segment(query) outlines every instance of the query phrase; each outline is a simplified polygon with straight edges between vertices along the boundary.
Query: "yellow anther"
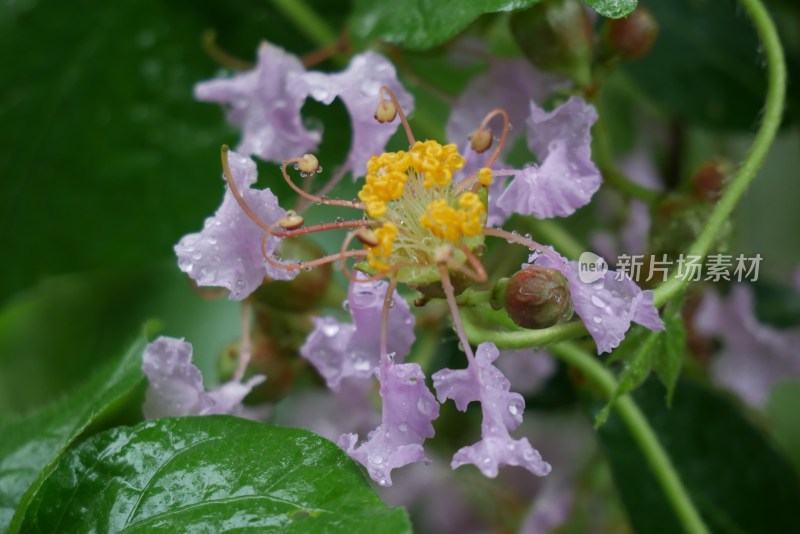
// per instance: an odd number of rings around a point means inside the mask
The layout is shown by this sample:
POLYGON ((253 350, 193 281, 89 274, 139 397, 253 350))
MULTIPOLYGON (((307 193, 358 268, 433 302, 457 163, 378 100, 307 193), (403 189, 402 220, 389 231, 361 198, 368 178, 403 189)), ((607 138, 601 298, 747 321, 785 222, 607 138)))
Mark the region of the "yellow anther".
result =
POLYGON ((368 215, 373 218, 379 218, 386 214, 386 204, 385 202, 374 200, 367 203, 366 207, 368 215))
POLYGON ((381 123, 385 123, 390 122, 394 120, 397 114, 397 109, 395 105, 392 101, 384 101, 386 100, 380 102, 375 112, 374 117, 377 121, 381 123))
POLYGON ((482 128, 480 128, 474 132, 470 137, 470 144, 473 150, 479 153, 483 153, 490 148, 493 142, 493 136, 491 130, 482 128))
POLYGON ((280 227, 285 229, 290 230, 296 229, 300 227, 304 224, 304 218, 293 210, 289 210, 283 218, 277 221, 277 223, 280 227))
POLYGON ((487 167, 483 167, 478 172, 478 180, 482 185, 487 186, 491 184, 493 180, 491 170, 487 167))
POLYGON ((316 172, 320 168, 318 159, 314 155, 310 154, 306 154, 297 160, 297 168, 301 173, 306 174, 312 174, 316 172))
POLYGON ((398 229, 394 224, 386 222, 382 226, 374 231, 375 238, 378 243, 374 246, 368 245, 368 262, 370 266, 378 270, 388 269, 392 265, 386 261, 390 258, 393 248, 394 242, 398 234, 398 229))

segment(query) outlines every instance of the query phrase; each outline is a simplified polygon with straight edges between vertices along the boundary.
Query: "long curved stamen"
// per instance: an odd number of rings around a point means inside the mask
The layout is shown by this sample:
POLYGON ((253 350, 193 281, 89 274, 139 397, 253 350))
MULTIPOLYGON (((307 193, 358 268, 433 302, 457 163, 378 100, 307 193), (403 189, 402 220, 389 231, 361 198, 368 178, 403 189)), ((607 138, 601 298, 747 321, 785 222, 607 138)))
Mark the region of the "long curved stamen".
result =
POLYGON ((287 172, 287 166, 292 163, 297 163, 301 162, 301 158, 293 158, 283 162, 281 166, 281 171, 285 180, 291 188, 301 196, 312 202, 329 205, 347 207, 362 210, 364 209, 364 205, 358 202, 343 200, 329 199, 308 193, 294 183, 287 172))
POLYGON ((486 167, 491 167, 496 161, 505 145, 507 139, 510 122, 508 114, 503 108, 496 108, 488 113, 479 126, 478 130, 481 130, 487 127, 489 122, 496 116, 501 115, 503 119, 503 127, 499 142, 485 166, 486 167))
POLYGON ((221 155, 223 171, 223 174, 230 190, 239 206, 252 221, 268 233, 272 233, 272 227, 260 219, 251 209, 239 191, 232 177, 228 162, 229 147, 227 145, 223 145, 221 149, 221 155))
POLYGON ((406 116, 394 92, 388 86, 382 86, 380 90, 381 97, 388 96, 394 104, 396 108, 407 137, 410 146, 415 144, 416 141, 406 116))
POLYGON ((345 221, 330 223, 323 223, 312 226, 304 227, 292 230, 284 230, 280 231, 274 230, 270 233, 277 237, 286 238, 331 230, 351 228, 368 227, 381 224, 375 221, 360 219, 361 220, 345 221))
POLYGON ((441 274, 441 279, 446 298, 452 317, 454 326, 457 334, 470 365, 474 359, 474 354, 468 340, 461 320, 460 313, 455 297, 454 291, 447 267, 444 263, 439 263, 439 270, 441 274))
POLYGON ((237 367, 233 376, 233 380, 239 382, 241 381, 248 366, 250 361, 252 352, 251 347, 251 338, 250 334, 251 326, 251 305, 249 300, 243 300, 242 305, 241 332, 241 339, 238 357, 237 367))
POLYGON ((469 248, 462 244, 458 244, 459 248, 465 255, 472 268, 471 270, 463 265, 459 265, 454 267, 460 272, 479 284, 487 281, 488 276, 483 266, 478 258, 469 248))
POLYGON ((295 264, 284 264, 272 259, 266 251, 266 243, 271 234, 267 233, 262 237, 261 247, 262 255, 266 263, 273 267, 287 271, 307 270, 319 266, 341 260, 348 257, 367 257, 367 251, 359 250, 353 250, 326 256, 307 262, 299 262, 295 264))
MULTIPOLYGON (((413 265, 407 262, 402 262, 394 265, 388 269, 383 270, 374 275, 364 278, 356 278, 353 274, 352 270, 347 266, 346 261, 347 257, 353 257, 343 255, 347 252, 353 252, 345 250, 356 236, 357 232, 350 231, 345 237, 340 248, 340 255, 342 255, 340 262, 340 268, 344 276, 352 283, 364 283, 373 282, 381 279, 390 274, 395 273, 405 267, 413 265)), ((369 252, 363 251, 366 255, 369 252)))
POLYGON ((506 239, 509 242, 511 242, 525 246, 531 250, 538 252, 557 261, 563 261, 560 255, 555 252, 551 249, 540 244, 530 239, 518 234, 495 228, 486 227, 483 230, 484 235, 506 239))
POLYGON ((389 283, 384 300, 381 315, 380 338, 380 348, 381 368, 384 369, 391 363, 388 356, 388 317, 396 287, 398 282, 397 276, 395 273, 392 277, 389 283))

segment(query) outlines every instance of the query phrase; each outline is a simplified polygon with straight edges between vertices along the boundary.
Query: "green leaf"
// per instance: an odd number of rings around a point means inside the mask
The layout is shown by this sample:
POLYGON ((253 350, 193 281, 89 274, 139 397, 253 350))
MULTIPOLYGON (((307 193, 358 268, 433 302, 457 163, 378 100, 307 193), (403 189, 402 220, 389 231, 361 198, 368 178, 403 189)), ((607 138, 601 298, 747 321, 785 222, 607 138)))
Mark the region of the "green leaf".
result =
POLYGON ((399 45, 409 49, 424 50, 442 44, 457 35, 480 16, 487 13, 508 12, 524 9, 536 4, 541 0, 414 0, 410 2, 375 0, 355 0, 354 12, 349 26, 355 37, 365 40, 378 39, 399 45))
MULTIPOLYGON (((43 481, 69 446, 91 426, 98 425, 123 408, 127 401, 144 383, 144 376, 141 370, 141 360, 145 344, 145 339, 139 339, 131 345, 126 353, 93 375, 84 386, 60 402, 55 403, 27 417, 0 422, 0 435, 4 437, 0 443, 0 526, 0 531, 8 526, 16 508, 18 517, 23 513, 31 499, 35 496, 43 481)), ((12 524, 11 532, 17 531, 12 524)))
MULTIPOLYGON (((800 481, 792 467, 760 431, 743 417, 735 406, 707 388, 688 381, 678 382, 673 407, 668 409, 664 406, 662 388, 651 380, 633 394, 672 461, 680 477, 711 532, 734 533, 794 532, 797 524, 797 505, 800 501, 800 481)), ((681 526, 641 451, 617 415, 613 414, 598 433, 610 463, 615 481, 635 532, 647 533, 682 532, 681 526)))
POLYGON ((682 300, 676 300, 664 311, 665 330, 656 332, 651 332, 640 327, 629 333, 625 340, 611 355, 609 362, 623 360, 626 364, 619 378, 617 389, 604 407, 596 416, 595 426, 599 427, 605 423, 616 400, 621 396, 639 387, 653 370, 660 379, 667 391, 666 400, 671 405, 675 384, 682 368, 686 343, 686 336, 682 317, 680 311, 682 300))
POLYGON ((735 1, 721 0, 699 2, 692 0, 642 1, 654 15, 659 24, 659 34, 651 51, 642 59, 626 66, 625 70, 642 92, 666 112, 689 123, 717 129, 732 129, 751 130, 758 119, 766 89, 766 80, 759 57, 759 43, 753 28, 735 1))
POLYGON ((637 6, 637 0, 582 0, 599 14, 609 18, 619 18, 624 17, 631 13, 637 6))
POLYGON ((40 407, 81 386, 93 371, 127 349, 130 341, 141 332, 141 326, 148 318, 155 317, 164 322, 163 335, 184 336, 194 345, 201 369, 213 384, 213 375, 206 372, 217 368, 217 357, 227 345, 238 338, 240 331, 240 304, 223 299, 210 300, 201 298, 192 289, 187 276, 179 271, 174 259, 134 271, 96 271, 53 277, 10 300, 0 311, 0 412, 24 413, 40 407))
POLYGON ((389 509, 371 489, 360 467, 333 443, 303 430, 271 426, 229 416, 208 416, 156 420, 128 428, 118 428, 93 436, 60 461, 29 508, 22 526, 26 532, 221 532, 230 530, 297 532, 369 532, 378 529, 387 533, 410 532, 409 521, 403 509, 389 509))
MULTIPOLYGON (((197 2, 182 0, 142 3, 135 0, 101 3, 92 0, 16 2, 4 2, 0 14, 0 55, 6 75, 0 81, 0 146, 6 147, 0 159, 0 233, 5 261, 0 284, 0 300, 50 275, 108 267, 135 267, 154 258, 173 257, 172 246, 186 233, 196 231, 219 204, 224 190, 220 165, 220 146, 225 142, 235 147, 239 134, 227 124, 219 106, 193 100, 192 85, 215 76, 221 69, 202 48, 201 39, 206 30, 215 29, 222 48, 243 60, 253 61, 259 42, 265 39, 303 54, 314 48, 272 6, 262 0, 235 2, 197 2)), ((347 145, 349 125, 325 120, 324 152, 330 143, 347 145)), ((344 13, 328 6, 324 14, 333 25, 341 24, 344 13)), ((261 172, 262 184, 267 183, 268 173, 261 172)), ((326 167, 340 160, 324 159, 326 167)), ((279 178, 276 166, 269 166, 279 178)))

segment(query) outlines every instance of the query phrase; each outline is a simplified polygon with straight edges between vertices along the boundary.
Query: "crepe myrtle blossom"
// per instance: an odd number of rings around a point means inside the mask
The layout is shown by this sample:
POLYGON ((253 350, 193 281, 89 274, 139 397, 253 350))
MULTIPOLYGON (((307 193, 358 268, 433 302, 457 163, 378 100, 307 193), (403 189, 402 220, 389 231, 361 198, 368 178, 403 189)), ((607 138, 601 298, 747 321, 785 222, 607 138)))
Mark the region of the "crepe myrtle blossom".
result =
POLYGON ((694 327, 702 334, 717 338, 722 342, 721 351, 712 362, 710 370, 712 378, 718 384, 737 393, 745 402, 755 407, 763 407, 767 404, 771 390, 781 380, 800 380, 800 327, 781 329, 762 324, 755 315, 753 288, 746 284, 735 284, 727 297, 723 297, 715 292, 707 292, 694 318, 694 327))
MULTIPOLYGON (((576 267, 551 250, 528 238, 486 225, 493 197, 489 189, 495 178, 509 175, 492 171, 509 137, 510 118, 506 110, 494 107, 473 129, 464 155, 455 144, 441 144, 434 140, 417 141, 406 119, 403 98, 389 84, 373 85, 372 78, 393 77, 395 72, 381 67, 380 56, 369 54, 339 75, 297 74, 293 87, 325 102, 339 94, 353 117, 355 143, 345 165, 365 165, 366 176, 355 200, 332 199, 305 191, 294 183, 290 168, 308 178, 321 170, 318 159, 310 154, 288 156, 279 166, 285 182, 310 204, 352 209, 356 217, 306 227, 301 213, 281 211, 268 190, 251 190, 255 177, 251 161, 222 147, 222 170, 228 187, 223 205, 202 233, 184 238, 176 249, 182 268, 194 277, 198 266, 206 267, 217 278, 196 278, 200 284, 219 284, 231 290, 231 298, 244 299, 267 276, 273 279, 291 278, 297 271, 335 262, 351 283, 348 299, 353 324, 320 317, 301 351, 334 390, 345 381, 378 379, 382 401, 381 422, 361 443, 357 433, 342 434, 337 442, 381 485, 391 485, 391 471, 414 462, 427 462, 423 442, 434 435, 432 421, 438 417, 439 405, 425 383, 425 374, 419 364, 402 362, 413 341, 413 319, 406 303, 396 292, 399 283, 422 293, 423 300, 445 299, 467 363, 464 369, 443 369, 432 376, 440 402, 452 399, 461 410, 471 402, 480 402, 483 413, 482 440, 459 450, 451 461, 454 468, 471 462, 489 477, 495 477, 501 465, 518 465, 537 475, 546 475, 551 468, 525 438, 513 439, 510 434, 521 422, 525 403, 494 364, 499 352, 493 344, 482 343, 474 353, 462 323, 457 298, 472 282, 483 283, 488 277, 480 259, 487 237, 498 237, 541 254, 537 261, 560 271, 569 279, 576 312, 585 321, 601 352, 617 346, 632 320, 653 328, 662 327, 650 294, 627 282, 578 286, 576 267), (273 254, 280 240, 327 230, 347 230, 338 253, 308 261, 277 260, 273 254), (408 139, 408 150, 382 152, 385 139, 365 128, 369 120, 393 129, 401 123, 408 139), (499 118, 503 123, 496 143, 490 123, 499 118), (210 264, 191 263, 203 260, 212 251, 210 264), (226 229, 225 234, 211 234, 214 228, 226 229)), ((600 182, 591 175, 587 131, 596 116, 592 108, 579 99, 572 99, 549 113, 530 103, 529 139, 542 161, 536 171, 512 171, 509 186, 537 197, 533 204, 507 206, 524 214, 565 215, 587 202, 600 182)), ((326 192, 337 179, 335 174, 321 190, 326 192)))
POLYGON ((266 161, 281 163, 287 155, 315 151, 320 141, 322 133, 305 128, 301 112, 307 96, 329 106, 337 97, 342 100, 350 116, 353 134, 350 153, 338 173, 343 174, 350 171, 359 176, 371 156, 382 151, 398 125, 374 120, 375 102, 382 85, 391 88, 404 108, 413 111, 413 98, 399 83, 393 65, 381 55, 370 51, 355 55, 346 69, 339 73, 308 72, 298 58, 271 44, 265 43, 259 48, 257 64, 253 69, 227 79, 216 79, 196 84, 194 92, 198 100, 222 104, 226 107, 228 120, 242 130, 242 138, 236 150, 246 156, 257 156, 266 161))
MULTIPOLYGON (((451 139, 463 139, 468 133, 474 135, 486 127, 486 123, 473 134, 468 128, 490 109, 486 109, 491 102, 503 102, 510 124, 527 124, 528 147, 539 159, 539 165, 529 165, 520 170, 500 169, 493 173, 495 180, 489 188, 488 224, 501 225, 514 213, 542 218, 565 217, 588 203, 602 182, 601 174, 591 159, 591 126, 598 120, 595 108, 578 97, 572 97, 551 111, 545 111, 540 105, 553 91, 565 86, 566 82, 562 78, 539 72, 526 61, 517 59, 495 59, 490 62, 487 72, 473 79, 454 106, 447 129, 451 139)), ((508 133, 508 144, 512 144, 522 131, 515 129, 508 133)), ((481 159, 468 151, 466 157, 468 162, 481 159)))
POLYGON ((161 336, 147 346, 143 356, 143 370, 148 379, 148 386, 143 411, 147 419, 176 416, 223 414, 232 414, 246 417, 251 413, 241 403, 256 385, 260 385, 267 378, 262 375, 253 376, 244 383, 239 377, 232 380, 211 391, 206 391, 203 385, 203 379, 199 369, 192 362, 192 345, 184 340, 161 336))

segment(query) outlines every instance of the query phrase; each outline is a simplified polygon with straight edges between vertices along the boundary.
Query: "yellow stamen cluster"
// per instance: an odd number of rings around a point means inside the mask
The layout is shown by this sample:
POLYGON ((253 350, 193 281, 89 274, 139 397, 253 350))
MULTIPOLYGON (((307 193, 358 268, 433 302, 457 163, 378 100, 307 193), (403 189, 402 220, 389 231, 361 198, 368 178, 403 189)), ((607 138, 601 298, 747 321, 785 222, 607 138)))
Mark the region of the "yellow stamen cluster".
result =
POLYGON ((386 262, 391 255, 395 240, 398 234, 398 230, 396 226, 389 222, 385 222, 383 226, 375 230, 374 234, 378 242, 375 246, 368 246, 368 262, 374 268, 380 270, 388 269, 392 265, 386 262))
POLYGON ((458 198, 458 209, 452 207, 443 199, 435 200, 428 204, 426 211, 420 218, 420 223, 431 231, 433 235, 455 243, 463 236, 472 237, 480 234, 483 227, 483 217, 487 211, 477 194, 467 191, 458 198))
MULTIPOLYGON (((381 271, 402 263, 424 267, 433 263, 436 252, 445 242, 452 243, 481 234, 486 216, 486 208, 479 195, 471 191, 462 191, 453 181, 454 174, 465 166, 465 161, 454 144, 442 145, 435 141, 416 142, 408 151, 391 152, 372 157, 367 164, 367 177, 358 197, 364 203, 368 216, 381 222, 382 226, 376 229, 372 241, 362 240, 368 250, 367 260, 371 268, 381 271)), ((487 168, 481 170, 477 177, 481 184, 486 185, 491 182, 491 171, 487 168)))
POLYGON ((359 199, 365 203, 368 215, 373 218, 379 218, 385 215, 387 203, 401 197, 411 172, 424 176, 423 185, 427 188, 438 186, 443 187, 449 184, 455 171, 464 167, 465 160, 457 151, 457 147, 453 144, 443 146, 435 141, 429 140, 424 142, 416 142, 408 152, 403 151, 384 153, 379 156, 374 156, 368 161, 365 183, 358 195, 359 199))

